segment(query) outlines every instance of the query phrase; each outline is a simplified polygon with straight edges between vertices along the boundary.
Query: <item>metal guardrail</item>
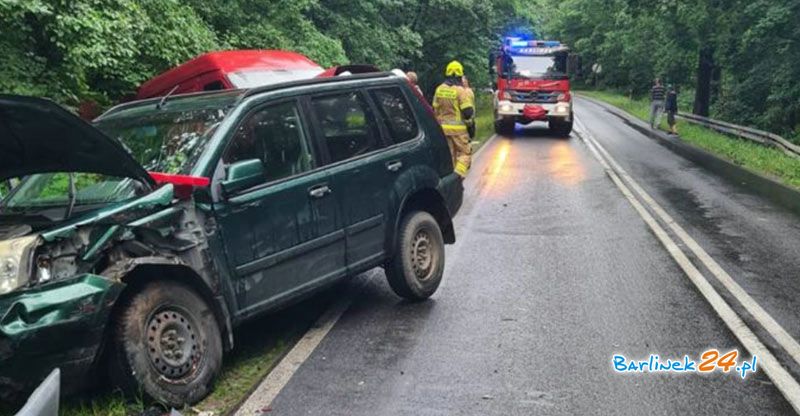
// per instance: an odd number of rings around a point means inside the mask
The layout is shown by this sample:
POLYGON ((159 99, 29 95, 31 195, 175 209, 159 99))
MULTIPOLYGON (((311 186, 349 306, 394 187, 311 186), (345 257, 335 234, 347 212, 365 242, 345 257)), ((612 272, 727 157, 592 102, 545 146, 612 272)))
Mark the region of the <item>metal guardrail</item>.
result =
POLYGON ((774 147, 779 149, 788 155, 796 158, 800 158, 800 146, 792 143, 782 137, 772 133, 748 127, 741 126, 692 114, 684 113, 680 112, 677 116, 691 123, 700 125, 721 132, 769 146, 774 147))

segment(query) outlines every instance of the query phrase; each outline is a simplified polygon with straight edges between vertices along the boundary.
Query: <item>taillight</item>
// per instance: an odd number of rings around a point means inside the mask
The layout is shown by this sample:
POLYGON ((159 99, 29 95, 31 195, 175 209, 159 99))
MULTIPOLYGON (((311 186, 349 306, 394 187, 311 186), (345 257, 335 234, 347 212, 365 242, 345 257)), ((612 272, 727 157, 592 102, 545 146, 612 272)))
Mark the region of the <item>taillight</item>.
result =
POLYGON ((557 100, 559 102, 570 102, 571 100, 571 95, 568 91, 564 93, 558 95, 557 100))

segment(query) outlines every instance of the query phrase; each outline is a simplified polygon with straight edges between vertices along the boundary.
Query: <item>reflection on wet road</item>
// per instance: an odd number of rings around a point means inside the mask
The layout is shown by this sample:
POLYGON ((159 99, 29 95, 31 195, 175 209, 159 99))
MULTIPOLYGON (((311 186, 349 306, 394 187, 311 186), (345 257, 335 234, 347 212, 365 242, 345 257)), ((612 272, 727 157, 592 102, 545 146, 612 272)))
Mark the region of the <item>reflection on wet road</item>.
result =
MULTIPOLYGON (((380 415, 679 414, 787 414, 793 410, 762 371, 742 379, 732 374, 618 374, 612 367, 613 354, 646 358, 650 353, 665 357, 695 356, 709 348, 745 350, 666 251, 581 140, 552 138, 543 129, 530 129, 512 138, 498 137, 488 143, 475 160, 467 181, 464 206, 456 219, 457 243, 448 248, 445 281, 431 301, 415 304, 402 301, 393 295, 378 270, 356 280, 367 281, 365 289, 274 400, 270 415, 380 415)), ((662 163, 660 177, 652 174, 644 186, 668 176, 699 175, 681 167, 684 162, 637 133, 622 130, 595 108, 579 103, 577 109, 610 152, 620 152, 621 163, 639 166, 642 155, 658 155, 662 163)))

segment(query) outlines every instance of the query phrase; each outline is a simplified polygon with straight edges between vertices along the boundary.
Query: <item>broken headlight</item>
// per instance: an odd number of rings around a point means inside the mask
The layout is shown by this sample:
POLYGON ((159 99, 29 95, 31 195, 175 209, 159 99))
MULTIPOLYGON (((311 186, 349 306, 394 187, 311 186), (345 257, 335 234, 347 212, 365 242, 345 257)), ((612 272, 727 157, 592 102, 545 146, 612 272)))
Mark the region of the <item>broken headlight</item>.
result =
POLYGON ((8 293, 26 285, 30 281, 33 256, 33 252, 39 241, 38 236, 27 236, 23 237, 0 241, 0 295, 8 293))

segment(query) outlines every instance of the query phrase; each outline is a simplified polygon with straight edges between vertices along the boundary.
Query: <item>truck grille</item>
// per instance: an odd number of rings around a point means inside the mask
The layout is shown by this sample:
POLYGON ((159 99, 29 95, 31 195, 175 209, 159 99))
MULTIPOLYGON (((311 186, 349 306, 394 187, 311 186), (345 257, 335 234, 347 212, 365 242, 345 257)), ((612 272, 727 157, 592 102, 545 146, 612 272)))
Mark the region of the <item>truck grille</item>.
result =
POLYGON ((540 91, 510 91, 512 102, 531 103, 557 103, 557 99, 560 92, 540 91))

